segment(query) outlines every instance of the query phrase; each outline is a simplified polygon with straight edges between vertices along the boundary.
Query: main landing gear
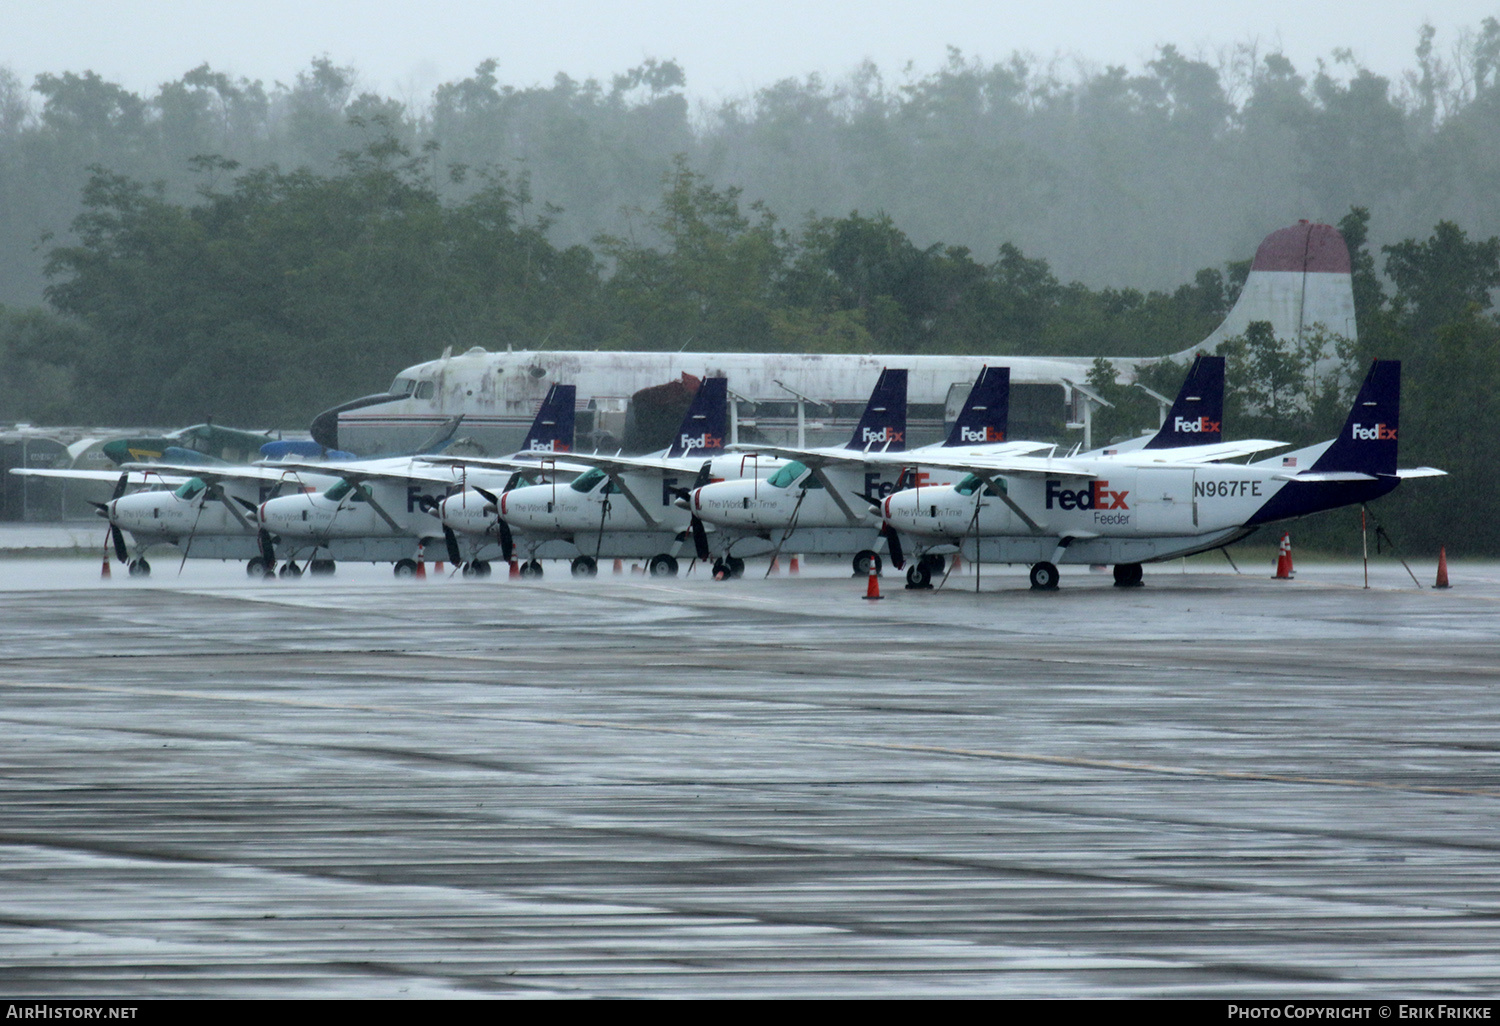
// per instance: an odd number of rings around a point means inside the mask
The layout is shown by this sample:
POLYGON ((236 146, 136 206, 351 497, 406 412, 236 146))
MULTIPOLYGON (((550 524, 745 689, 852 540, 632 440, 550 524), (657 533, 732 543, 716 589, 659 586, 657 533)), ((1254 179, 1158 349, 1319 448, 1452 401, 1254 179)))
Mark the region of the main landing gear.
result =
POLYGON ((651 557, 647 565, 647 569, 650 576, 655 577, 676 577, 679 570, 678 560, 669 554, 664 553, 651 557))
POLYGON ((591 577, 597 576, 598 570, 596 558, 585 555, 581 555, 573 559, 571 566, 572 576, 576 578, 591 577))
POLYGON ((1113 572, 1115 586, 1126 588, 1143 586, 1143 569, 1140 563, 1123 563, 1114 565, 1113 572))
POLYGON ((1030 570, 1030 585, 1035 590, 1057 590, 1059 577, 1058 568, 1052 562, 1042 561, 1033 565, 1030 570))
POLYGON ((879 554, 871 550, 862 550, 853 557, 852 565, 855 576, 866 577, 871 573, 872 565, 877 576, 882 572, 883 562, 879 554))
POLYGON ((128 561, 127 567, 129 575, 133 577, 148 577, 152 571, 150 565, 145 558, 139 558, 128 561))

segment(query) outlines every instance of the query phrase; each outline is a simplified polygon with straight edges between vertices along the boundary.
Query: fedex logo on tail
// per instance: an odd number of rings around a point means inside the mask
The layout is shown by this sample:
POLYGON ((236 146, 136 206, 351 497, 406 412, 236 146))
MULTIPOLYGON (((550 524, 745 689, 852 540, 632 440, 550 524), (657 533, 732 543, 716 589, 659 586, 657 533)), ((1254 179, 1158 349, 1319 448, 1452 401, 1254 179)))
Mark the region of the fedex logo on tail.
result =
POLYGON ((960 426, 960 441, 965 442, 990 443, 1005 442, 1005 433, 990 426, 974 429, 960 426))
POLYGON ((880 444, 901 442, 904 438, 904 432, 897 431, 889 427, 882 428, 878 430, 866 427, 862 429, 861 440, 866 444, 880 444))
POLYGON ((679 445, 685 452, 690 452, 695 449, 720 449, 724 446, 722 437, 705 432, 695 438, 685 434, 680 436, 679 445))
POLYGON ((538 451, 562 453, 570 452, 571 450, 569 445, 559 440, 542 441, 538 440, 534 440, 526 447, 531 451, 538 451))
POLYGON ((1051 510, 1055 506, 1064 510, 1125 510, 1130 508, 1126 501, 1129 492, 1108 490, 1109 480, 1096 480, 1086 488, 1075 490, 1063 489, 1058 481, 1048 480, 1046 487, 1046 508, 1051 510))
POLYGON ((1382 424, 1378 424, 1367 427, 1354 422, 1351 427, 1351 437, 1356 440, 1397 440, 1397 430, 1382 424))
POLYGON ((1214 422, 1205 417, 1189 420, 1177 415, 1174 419, 1174 431, 1185 433, 1216 433, 1221 431, 1221 422, 1214 422))

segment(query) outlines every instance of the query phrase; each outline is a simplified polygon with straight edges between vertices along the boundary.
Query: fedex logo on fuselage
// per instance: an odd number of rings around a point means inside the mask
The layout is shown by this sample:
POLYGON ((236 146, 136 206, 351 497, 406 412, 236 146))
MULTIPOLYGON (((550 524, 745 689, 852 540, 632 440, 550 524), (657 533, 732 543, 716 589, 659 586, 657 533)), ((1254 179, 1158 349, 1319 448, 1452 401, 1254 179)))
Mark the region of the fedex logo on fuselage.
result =
POLYGON ((1005 433, 990 426, 973 429, 961 425, 959 439, 963 442, 990 443, 1005 442, 1005 433))
POLYGON ((531 451, 565 453, 571 451, 571 447, 566 443, 559 440, 545 441, 534 440, 530 442, 526 448, 531 451))
POLYGON ((679 445, 685 452, 690 452, 695 449, 720 449, 724 446, 722 437, 705 432, 695 438, 684 434, 680 436, 679 445))
POLYGON ((1177 415, 1174 419, 1174 431, 1186 433, 1208 433, 1221 431, 1221 422, 1214 422, 1205 417, 1189 420, 1177 415))
POLYGON ((866 427, 862 429, 861 440, 866 444, 878 444, 882 443, 891 444, 903 441, 904 437, 904 432, 897 431, 889 427, 882 428, 877 430, 866 427))
POLYGON ((1355 423, 1351 427, 1351 437, 1356 440, 1397 440, 1397 430, 1382 424, 1378 424, 1368 427, 1355 423))
POLYGON ((1046 486, 1046 508, 1051 510, 1055 506, 1064 510, 1084 510, 1129 509, 1126 499, 1129 491, 1113 491, 1108 489, 1109 480, 1095 480, 1086 488, 1075 490, 1063 489, 1059 481, 1049 480, 1046 486))

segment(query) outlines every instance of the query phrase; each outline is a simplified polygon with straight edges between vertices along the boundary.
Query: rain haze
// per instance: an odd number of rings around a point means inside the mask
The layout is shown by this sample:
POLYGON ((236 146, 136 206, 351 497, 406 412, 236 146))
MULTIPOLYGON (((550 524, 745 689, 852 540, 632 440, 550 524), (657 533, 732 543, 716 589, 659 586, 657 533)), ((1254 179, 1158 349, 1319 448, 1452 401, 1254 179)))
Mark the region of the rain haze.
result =
POLYGON ((1436 27, 1438 48, 1498 10, 1494 3, 1474 0, 1305 3, 1280 0, 1245 2, 1061 3, 1045 4, 868 0, 698 2, 694 0, 560 0, 550 4, 328 0, 314 4, 276 0, 208 5, 194 0, 120 0, 104 7, 90 0, 54 0, 46 5, 5 0, 3 64, 28 83, 37 73, 92 70, 137 92, 147 92, 204 62, 235 77, 288 83, 319 54, 359 71, 361 87, 419 105, 437 84, 462 78, 488 57, 498 60, 500 80, 520 87, 548 83, 556 73, 604 80, 648 58, 676 61, 685 69, 689 94, 710 102, 745 95, 784 78, 841 77, 869 59, 892 81, 910 64, 919 75, 943 64, 950 46, 993 62, 1019 50, 1041 58, 1140 68, 1163 43, 1208 61, 1237 44, 1253 43, 1262 52, 1281 51, 1305 72, 1341 48, 1374 72, 1393 78, 1409 67, 1422 23, 1436 27))

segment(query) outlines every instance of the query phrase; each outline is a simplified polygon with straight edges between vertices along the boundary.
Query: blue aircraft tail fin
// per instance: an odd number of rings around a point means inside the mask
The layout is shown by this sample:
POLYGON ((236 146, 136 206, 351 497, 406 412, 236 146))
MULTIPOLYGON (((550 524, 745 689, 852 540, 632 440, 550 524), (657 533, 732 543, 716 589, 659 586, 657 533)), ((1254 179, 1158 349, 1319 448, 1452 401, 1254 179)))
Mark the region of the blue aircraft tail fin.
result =
POLYGON ((1007 438, 1010 371, 1008 367, 985 367, 972 388, 958 417, 944 445, 948 447, 967 445, 1004 442, 1007 438))
POLYGON ((1397 459, 1401 365, 1399 360, 1375 360, 1367 374, 1340 434, 1310 468, 1311 472, 1350 472, 1389 476, 1397 474, 1397 459))
POLYGON ((1160 430, 1143 448, 1157 449, 1219 443, 1223 439, 1221 430, 1224 396, 1225 360, 1222 356, 1200 355, 1196 357, 1160 430))
POLYGON ((860 451, 873 450, 897 452, 905 450, 908 370, 887 368, 883 370, 851 439, 846 448, 860 451))
POLYGON ((703 379, 667 453, 668 457, 716 455, 723 451, 728 429, 728 401, 727 378, 709 377, 703 379))
POLYGON ((572 451, 574 441, 576 386, 571 384, 553 384, 544 399, 522 445, 522 450, 545 451, 563 453, 572 451))

